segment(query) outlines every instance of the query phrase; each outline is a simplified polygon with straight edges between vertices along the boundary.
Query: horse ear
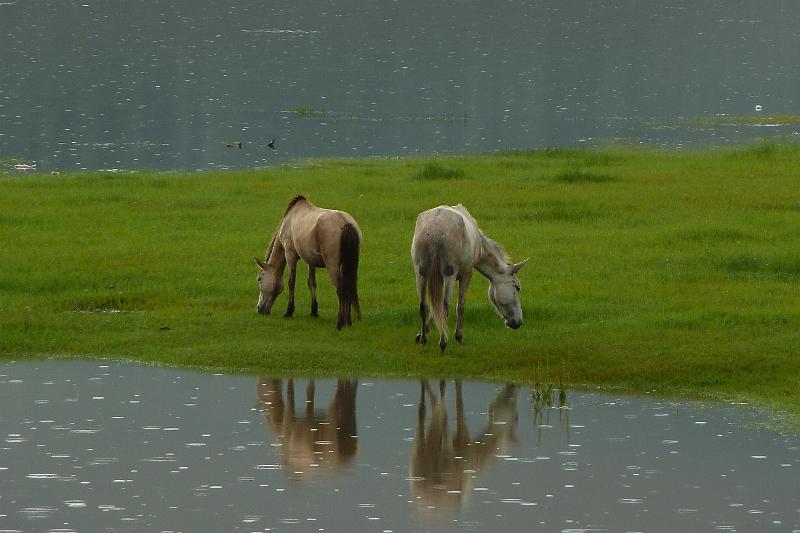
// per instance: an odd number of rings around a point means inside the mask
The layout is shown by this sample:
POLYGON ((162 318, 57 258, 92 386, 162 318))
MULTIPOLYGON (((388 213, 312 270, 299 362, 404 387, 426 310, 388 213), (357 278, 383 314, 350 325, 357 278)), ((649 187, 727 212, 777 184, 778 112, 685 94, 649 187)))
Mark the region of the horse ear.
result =
POLYGON ((255 262, 262 270, 266 268, 267 264, 257 258, 253 258, 255 262))
POLYGON ((510 266, 510 273, 515 274, 521 270, 524 265, 528 262, 529 258, 526 258, 526 259, 518 263, 514 264, 510 266))

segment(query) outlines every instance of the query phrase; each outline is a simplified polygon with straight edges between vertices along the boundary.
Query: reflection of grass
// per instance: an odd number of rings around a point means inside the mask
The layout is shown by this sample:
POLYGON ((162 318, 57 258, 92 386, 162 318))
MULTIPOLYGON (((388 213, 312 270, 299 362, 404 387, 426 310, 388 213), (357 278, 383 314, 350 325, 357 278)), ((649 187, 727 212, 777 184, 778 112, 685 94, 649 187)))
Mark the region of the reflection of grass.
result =
POLYGON ((800 279, 799 145, 774 143, 750 148, 700 151, 645 151, 633 149, 533 151, 457 157, 317 160, 267 169, 231 172, 31 175, 0 169, 0 312, 0 355, 16 358, 37 354, 129 358, 157 363, 291 374, 475 378, 559 384, 566 368, 569 383, 709 397, 750 398, 800 414, 800 308, 797 297, 800 279), (443 357, 436 346, 421 347, 412 342, 420 319, 409 250, 416 214, 429 207, 460 202, 467 206, 488 236, 501 242, 515 260, 531 258, 519 275, 525 326, 515 331, 505 329, 486 296, 488 283, 475 274, 467 302, 463 344, 452 343, 443 357), (291 196, 305 192, 318 205, 346 210, 356 217, 365 235, 358 282, 364 321, 345 331, 335 331, 336 295, 326 277, 317 276, 320 319, 311 321, 305 280, 298 280, 295 319, 280 318, 287 295, 280 296, 272 317, 255 314, 257 291, 252 256, 261 256, 291 196), (552 179, 577 170, 582 179, 567 183, 552 179), (617 178, 593 184, 597 175, 617 178))

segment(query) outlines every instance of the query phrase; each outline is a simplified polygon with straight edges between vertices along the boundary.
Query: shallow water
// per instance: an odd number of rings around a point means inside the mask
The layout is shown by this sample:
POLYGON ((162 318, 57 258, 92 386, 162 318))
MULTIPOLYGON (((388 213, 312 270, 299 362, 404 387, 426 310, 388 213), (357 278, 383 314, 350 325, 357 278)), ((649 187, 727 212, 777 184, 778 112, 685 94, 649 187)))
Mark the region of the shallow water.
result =
POLYGON ((599 145, 617 142, 655 146, 706 146, 785 136, 797 139, 799 124, 770 122, 769 115, 798 115, 800 83, 800 2, 785 0, 767 2, 624 0, 581 2, 506 0, 489 4, 472 0, 358 2, 354 0, 295 2, 180 0, 117 1, 12 0, 0 2, 0 156, 37 164, 40 171, 153 169, 184 170, 271 166, 307 157, 396 156, 599 145), (763 115, 765 121, 697 124, 680 118, 763 115), (265 147, 275 137, 277 150, 265 147))
POLYGON ((800 438, 755 428, 754 413, 745 406, 677 402, 650 397, 638 398, 479 383, 445 384, 443 400, 440 383, 364 380, 317 380, 310 390, 308 381, 221 375, 109 362, 83 361, 38 361, 0 363, 0 531, 259 531, 550 531, 567 532, 590 531, 800 531, 800 438))

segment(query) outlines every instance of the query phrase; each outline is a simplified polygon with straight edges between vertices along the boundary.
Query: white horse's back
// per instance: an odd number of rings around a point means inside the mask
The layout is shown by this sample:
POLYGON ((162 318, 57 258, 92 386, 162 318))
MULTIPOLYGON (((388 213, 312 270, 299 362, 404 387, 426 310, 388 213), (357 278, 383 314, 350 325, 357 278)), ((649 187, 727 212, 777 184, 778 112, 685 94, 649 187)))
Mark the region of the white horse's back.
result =
POLYGON ((417 271, 427 276, 437 273, 442 276, 447 277, 456 273, 461 265, 465 228, 463 217, 453 209, 445 206, 441 206, 424 212, 418 216, 412 245, 412 259, 417 271))

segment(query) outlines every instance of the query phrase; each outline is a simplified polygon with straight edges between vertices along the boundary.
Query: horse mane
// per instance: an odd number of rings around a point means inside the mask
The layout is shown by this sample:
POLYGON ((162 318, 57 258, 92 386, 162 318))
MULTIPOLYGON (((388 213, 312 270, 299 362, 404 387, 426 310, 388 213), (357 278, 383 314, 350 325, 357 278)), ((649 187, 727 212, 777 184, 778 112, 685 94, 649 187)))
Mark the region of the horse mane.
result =
POLYGON ((479 228, 479 231, 484 241, 483 245, 494 255, 498 257, 507 264, 513 264, 510 257, 502 245, 488 237, 479 228))
MULTIPOLYGON (((297 204, 302 201, 311 202, 303 195, 298 194, 291 199, 288 204, 283 215, 282 219, 286 217, 292 208, 297 204)), ((276 239, 280 229, 280 225, 272 236, 266 251, 266 260, 269 261, 276 239)))
POLYGON ((302 201, 305 201, 310 203, 307 198, 303 195, 297 195, 291 199, 288 204, 285 211, 283 216, 285 217, 294 206, 298 203, 302 201))
POLYGON ((266 253, 266 261, 268 262, 270 258, 278 232, 276 229, 276 231, 272 236, 267 248, 266 253))
POLYGON ((513 264, 508 254, 502 245, 487 236, 478 225, 477 222, 464 205, 460 203, 451 207, 469 218, 475 226, 480 234, 483 245, 491 254, 499 258, 507 264, 513 264))

